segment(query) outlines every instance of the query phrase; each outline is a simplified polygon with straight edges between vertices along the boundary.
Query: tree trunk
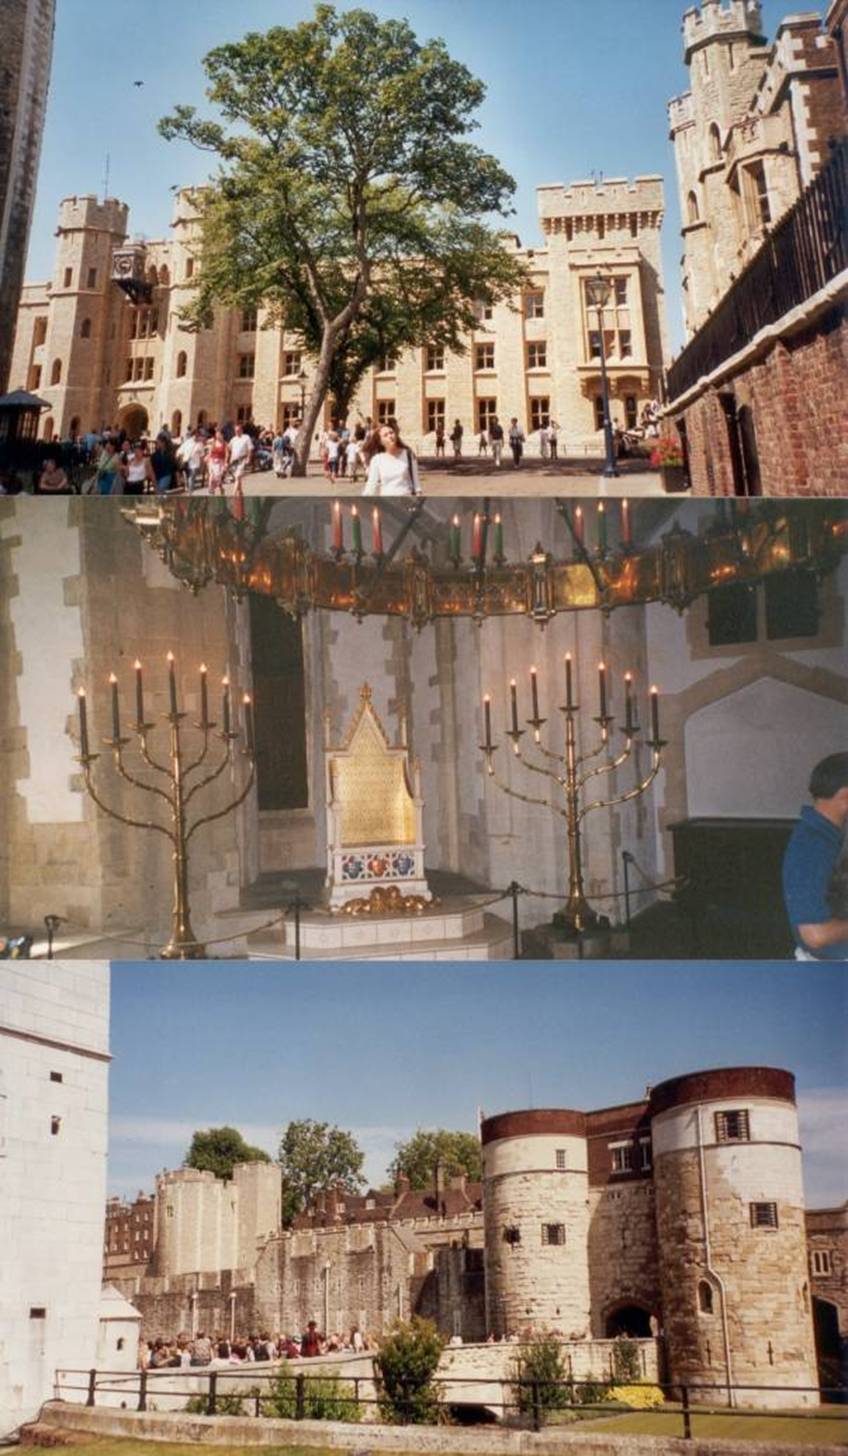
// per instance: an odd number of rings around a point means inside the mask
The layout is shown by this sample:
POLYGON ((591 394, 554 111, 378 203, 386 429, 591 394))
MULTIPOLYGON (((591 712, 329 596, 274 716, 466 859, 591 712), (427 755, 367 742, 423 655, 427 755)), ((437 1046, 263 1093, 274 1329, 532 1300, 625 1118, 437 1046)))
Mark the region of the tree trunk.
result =
POLYGON ((326 328, 323 336, 322 345, 311 392, 305 404, 304 415, 294 446, 294 458, 291 473, 292 478, 304 478, 307 474, 311 445, 316 425, 329 389, 329 381, 335 344, 335 331, 326 328))

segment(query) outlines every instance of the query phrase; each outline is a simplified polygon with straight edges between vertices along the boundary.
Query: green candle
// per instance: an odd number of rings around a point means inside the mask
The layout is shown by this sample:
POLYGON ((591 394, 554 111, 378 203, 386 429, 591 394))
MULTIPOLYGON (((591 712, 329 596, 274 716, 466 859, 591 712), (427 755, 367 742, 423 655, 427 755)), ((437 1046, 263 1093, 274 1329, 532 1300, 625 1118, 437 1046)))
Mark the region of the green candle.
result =
POLYGON ((117 743, 120 739, 120 718, 119 707, 118 686, 117 679, 114 673, 111 673, 109 679, 111 687, 112 729, 113 742, 117 743))
POLYGON ((460 523, 459 516, 454 514, 450 528, 449 547, 450 558, 455 561, 459 560, 461 552, 460 523))
POLYGON ((86 759, 89 755, 89 746, 87 722, 87 707, 85 689, 80 687, 78 694, 79 727, 80 735, 80 756, 86 759))
POLYGON ((607 713, 607 693, 606 666, 604 662, 600 662, 598 670, 599 676, 599 697, 600 707, 599 716, 606 719, 607 713))
POLYGON ((222 681, 223 696, 222 701, 222 723, 224 736, 228 737, 230 733, 230 692, 229 679, 225 676, 222 681))
POLYGON ((168 652, 167 657, 169 668, 169 704, 171 717, 178 715, 177 694, 175 676, 175 664, 173 652, 168 652))
POLYGON ((363 550, 362 531, 362 525, 357 506, 354 504, 351 509, 352 527, 352 540, 354 553, 361 554, 363 550))

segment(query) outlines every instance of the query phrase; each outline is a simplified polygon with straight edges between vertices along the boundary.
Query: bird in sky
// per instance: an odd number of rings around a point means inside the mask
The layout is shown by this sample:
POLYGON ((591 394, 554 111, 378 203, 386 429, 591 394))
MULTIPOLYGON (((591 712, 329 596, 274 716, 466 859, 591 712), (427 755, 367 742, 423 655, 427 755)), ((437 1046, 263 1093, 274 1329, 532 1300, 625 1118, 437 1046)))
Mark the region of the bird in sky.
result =
POLYGON ((141 87, 145 84, 143 80, 137 80, 132 83, 136 87, 141 87))

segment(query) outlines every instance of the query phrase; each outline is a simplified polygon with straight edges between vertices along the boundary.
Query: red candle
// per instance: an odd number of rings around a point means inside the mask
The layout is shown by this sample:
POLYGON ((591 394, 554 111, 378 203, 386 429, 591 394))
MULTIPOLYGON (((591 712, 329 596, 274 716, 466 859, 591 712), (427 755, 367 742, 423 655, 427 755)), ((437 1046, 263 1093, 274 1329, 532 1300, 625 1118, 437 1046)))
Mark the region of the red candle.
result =
POLYGON ((248 753, 252 755, 254 751, 254 722, 252 701, 249 694, 245 693, 243 699, 245 713, 246 735, 246 744, 248 753))
POLYGON ((565 657, 566 704, 567 709, 573 708, 572 665, 572 658, 570 653, 567 653, 565 657))
POLYGON ((201 727, 205 729, 209 725, 208 712, 207 673, 206 664, 202 664, 200 668, 201 708, 201 727))
POLYGON ((373 554, 379 557, 384 554, 380 513, 376 506, 373 511, 372 522, 372 534, 373 554))
POLYGON ((650 690, 652 733, 653 740, 655 744, 660 741, 660 729, 659 724, 658 701, 659 691, 656 686, 652 686, 650 690))
POLYGON ((598 667, 599 681, 599 699, 600 703, 599 716, 604 719, 607 715, 607 698, 606 675, 606 666, 604 662, 600 662, 598 667))
POLYGON ((483 699, 485 731, 484 736, 486 749, 492 748, 491 729, 491 700, 490 695, 486 694, 483 699))
POLYGON ((512 733, 518 733, 517 698, 517 687, 516 680, 512 679, 510 683, 511 714, 512 724, 512 733))
POLYGON ((175 664, 173 652, 168 652, 167 659, 169 666, 169 696, 170 714, 175 717, 178 712, 177 697, 175 675, 175 664))
POLYGON ((120 717, 119 708, 118 685, 117 679, 115 674, 111 673, 109 679, 111 690, 112 730, 113 741, 116 743, 120 740, 120 717))
POLYGON ((223 691, 222 702, 222 719, 223 733, 226 738, 230 733, 230 689, 229 680, 226 675, 222 680, 222 687, 223 691))
POLYGON ((144 723, 144 702, 143 693, 142 664, 137 658, 134 665, 135 669, 136 699, 136 721, 139 726, 144 723))
POLYGON ((628 547, 632 545, 632 527, 628 500, 624 497, 621 502, 621 532, 622 544, 628 547))
POLYGON ((472 541, 471 556, 478 564, 482 564, 482 521, 480 513, 475 513, 473 520, 472 541))
POLYGON ((85 689, 81 687, 78 691, 78 702, 80 745, 80 756, 86 759, 89 755, 89 746, 87 722, 87 706, 85 689))
POLYGON ((343 526, 340 503, 338 500, 334 502, 333 510, 332 529, 332 543, 333 549, 339 552, 343 550, 343 526))
POLYGON ((537 671, 534 665, 530 670, 532 705, 532 714, 534 722, 539 720, 538 688, 537 671))
POLYGON ((582 546, 584 542, 584 519, 582 507, 577 506, 574 513, 574 521, 573 530, 575 539, 578 544, 582 546))

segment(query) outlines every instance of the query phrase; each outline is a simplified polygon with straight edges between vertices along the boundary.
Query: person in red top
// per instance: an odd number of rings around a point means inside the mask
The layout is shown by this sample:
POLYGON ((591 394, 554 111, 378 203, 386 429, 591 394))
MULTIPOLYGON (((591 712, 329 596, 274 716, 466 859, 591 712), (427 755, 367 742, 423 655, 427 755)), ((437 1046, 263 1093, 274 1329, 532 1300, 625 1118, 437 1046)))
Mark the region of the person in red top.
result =
POLYGON ((313 1320, 308 1323, 307 1330, 302 1339, 300 1352, 302 1357, 314 1357, 320 1355, 323 1342, 322 1337, 317 1330, 316 1322, 313 1320))

